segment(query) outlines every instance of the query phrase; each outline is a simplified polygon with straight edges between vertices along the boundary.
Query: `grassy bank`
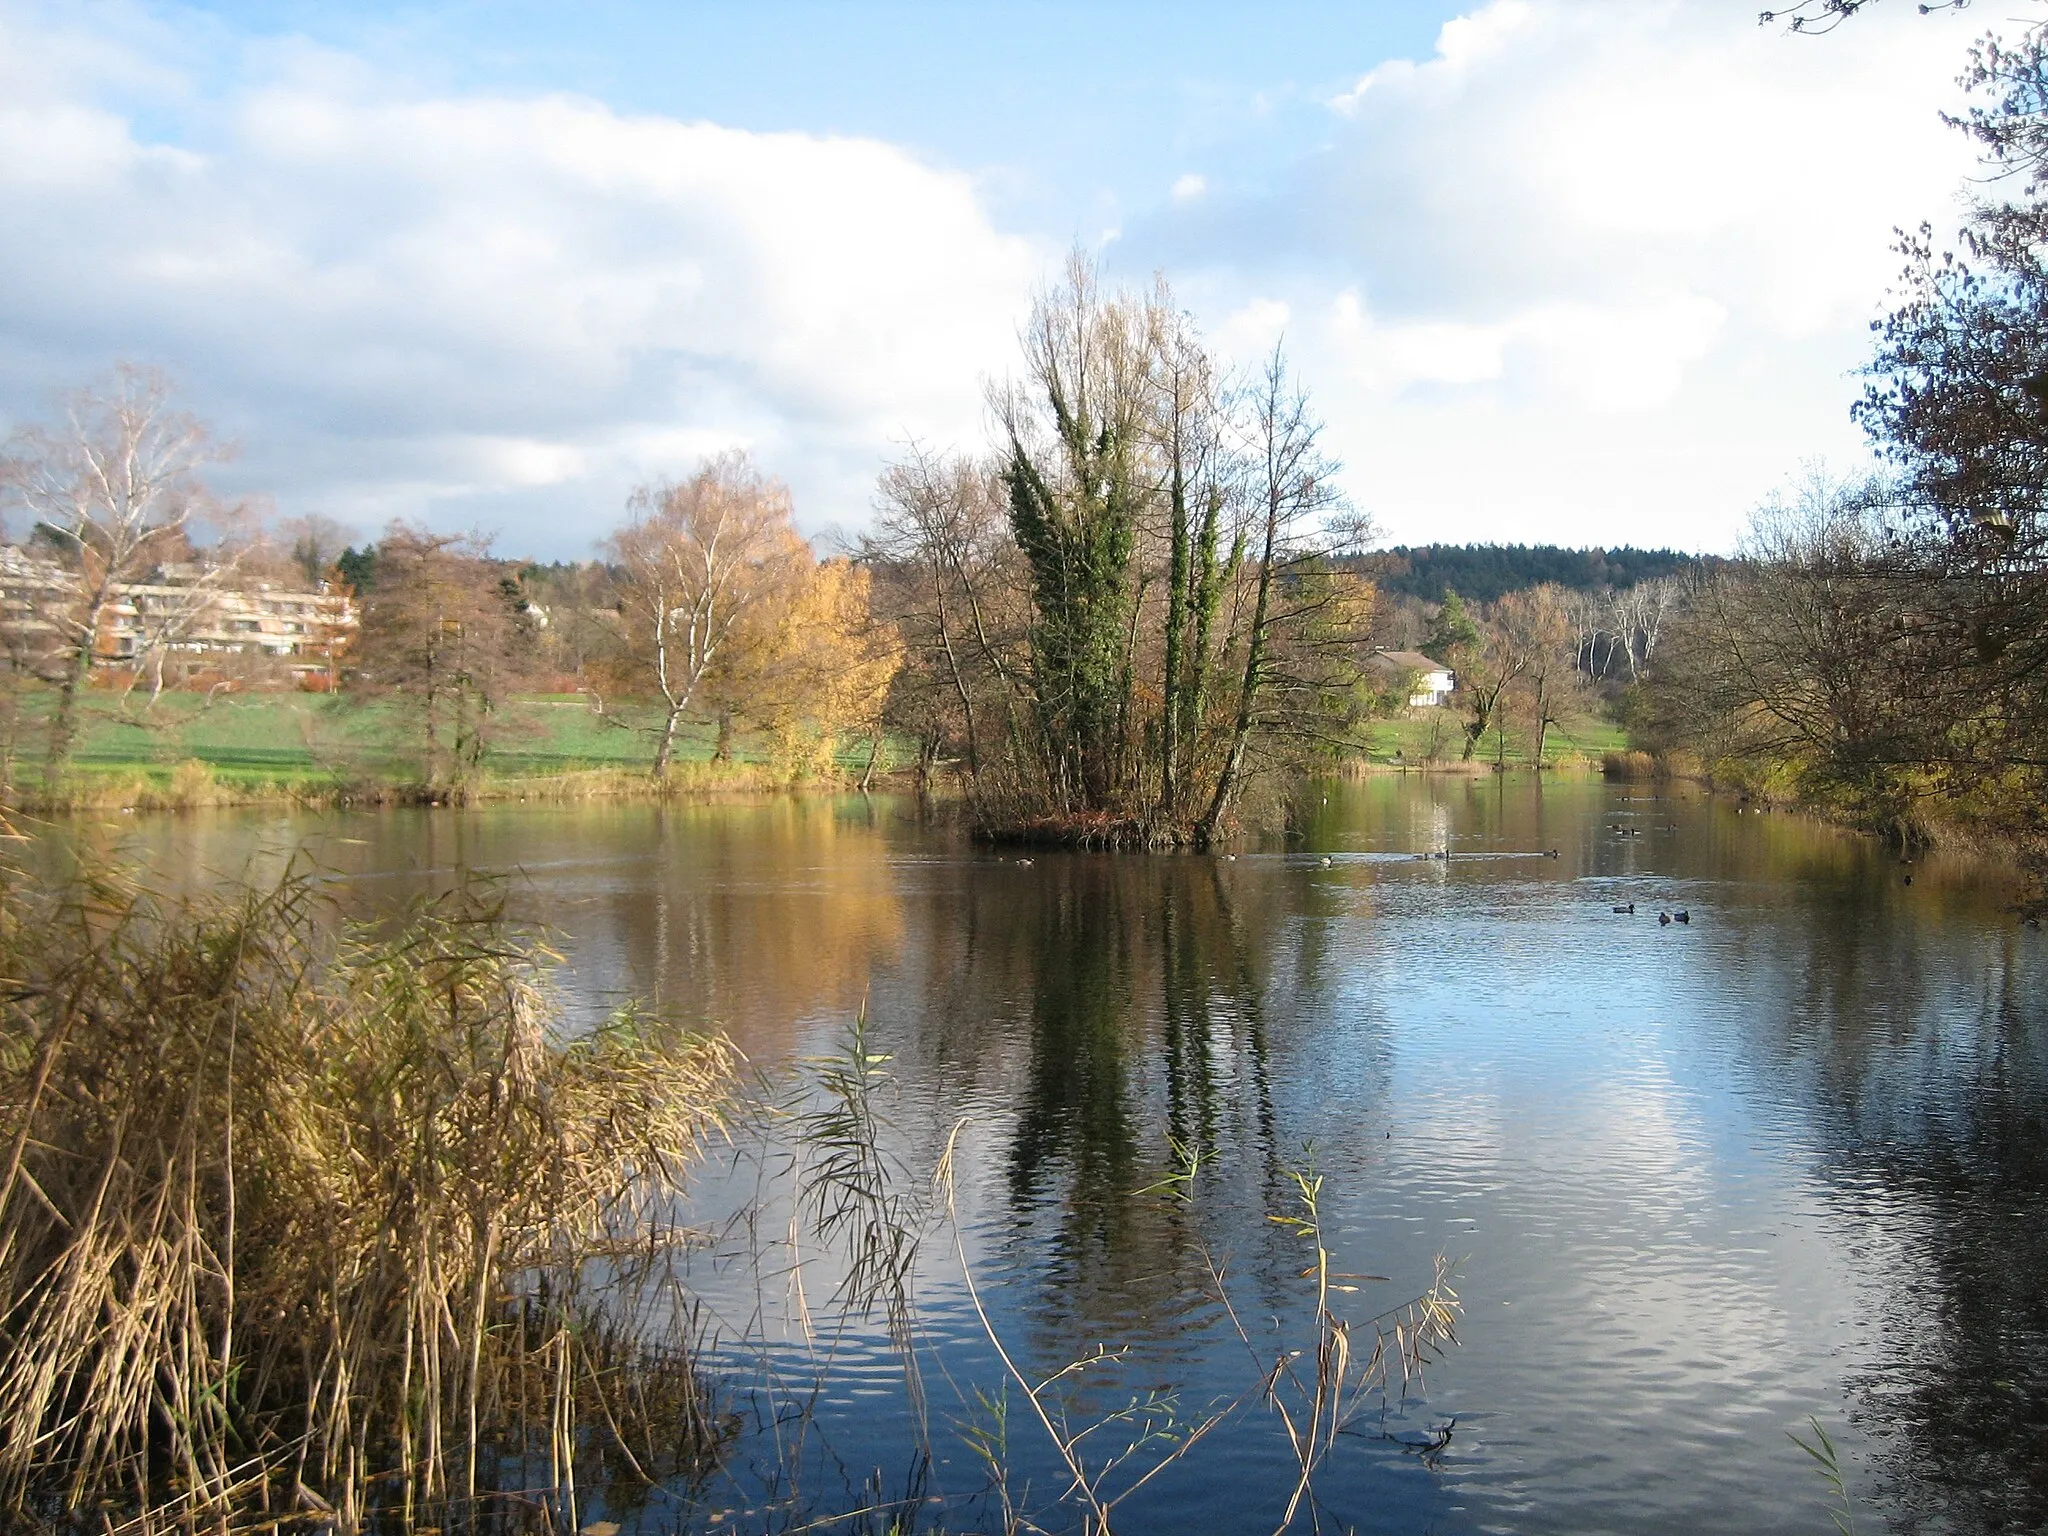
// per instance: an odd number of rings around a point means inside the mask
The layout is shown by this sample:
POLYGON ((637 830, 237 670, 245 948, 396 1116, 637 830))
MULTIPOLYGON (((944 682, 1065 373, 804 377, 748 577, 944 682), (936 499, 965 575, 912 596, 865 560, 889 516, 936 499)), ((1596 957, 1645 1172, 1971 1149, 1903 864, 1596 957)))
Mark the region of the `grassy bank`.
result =
POLYGON ((31 692, 22 698, 8 750, 15 805, 28 810, 175 809, 271 803, 329 804, 691 796, 776 790, 807 782, 858 781, 868 762, 867 743, 846 744, 830 757, 741 732, 728 760, 715 759, 716 731, 709 722, 692 722, 683 733, 670 774, 661 783, 651 779, 659 712, 641 704, 612 705, 600 714, 583 697, 515 697, 491 717, 491 743, 481 769, 456 788, 428 783, 412 724, 402 711, 381 703, 305 694, 165 695, 148 708, 110 693, 87 694, 70 773, 61 785, 45 786, 40 773, 50 704, 47 693, 31 692))
MULTIPOLYGON (((1456 768, 1463 763, 1466 717, 1462 712, 1433 708, 1412 710, 1396 718, 1369 722, 1365 728, 1366 750, 1357 761, 1366 766, 1405 768, 1430 767, 1456 768)), ((1576 716, 1552 726, 1546 737, 1543 767, 1597 769, 1604 754, 1627 747, 1625 731, 1612 722, 1589 716, 1576 716)), ((1504 733, 1491 728, 1479 738, 1470 764, 1489 767, 1501 762, 1514 767, 1532 767, 1533 733, 1515 726, 1504 733)))

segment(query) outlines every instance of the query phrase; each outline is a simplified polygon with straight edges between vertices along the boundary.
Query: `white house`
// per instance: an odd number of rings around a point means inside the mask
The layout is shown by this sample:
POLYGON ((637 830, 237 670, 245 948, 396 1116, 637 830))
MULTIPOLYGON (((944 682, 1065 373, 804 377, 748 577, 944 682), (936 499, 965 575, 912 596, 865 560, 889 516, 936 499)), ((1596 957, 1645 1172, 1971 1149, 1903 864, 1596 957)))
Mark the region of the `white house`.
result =
POLYGON ((1447 703, 1455 687, 1454 672, 1419 652, 1378 649, 1370 659, 1370 665, 1390 678, 1406 678, 1410 689, 1408 703, 1412 707, 1440 706, 1447 703))

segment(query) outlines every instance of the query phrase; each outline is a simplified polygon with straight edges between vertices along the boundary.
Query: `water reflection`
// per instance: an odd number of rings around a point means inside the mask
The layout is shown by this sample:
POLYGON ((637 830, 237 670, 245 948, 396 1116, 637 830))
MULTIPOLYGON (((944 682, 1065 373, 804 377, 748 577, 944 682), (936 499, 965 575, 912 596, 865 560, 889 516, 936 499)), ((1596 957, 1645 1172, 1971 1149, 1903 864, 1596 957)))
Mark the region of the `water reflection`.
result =
MULTIPOLYGON (((199 816, 83 828, 86 858, 151 861, 165 880, 277 870, 306 848, 347 911, 374 912, 471 868, 508 872, 513 903, 561 933, 576 1018, 637 995, 691 1021, 729 1028, 764 1068, 825 1047, 864 1000, 900 1083, 893 1102, 907 1164, 924 1170, 963 1116, 962 1215, 999 1327, 1046 1371, 1105 1339, 1134 1346, 1100 1394, 1173 1384, 1198 1403, 1241 1390, 1248 1362, 1204 1280, 1214 1259, 1274 1340, 1299 1316, 1299 1253, 1270 1220, 1307 1155, 1331 1175, 1333 1240, 1366 1305, 1408 1293, 1440 1250, 1464 1257, 1468 1344, 1435 1375, 1419 1421, 1457 1421, 1445 1454, 1429 1465, 1390 1442, 1358 1442, 1325 1487, 1332 1519, 1367 1530, 1823 1530, 1823 1489, 1785 1432, 1817 1413, 1851 1452, 1856 1489, 1901 1529, 1983 1531, 2040 1526, 2048 1505, 2048 1041, 2041 936, 2013 929, 1982 869, 1937 859, 1905 872, 1878 848, 1795 817, 1756 815, 1680 793, 1591 783, 1389 778, 1309 790, 1298 807, 1299 839, 1246 850, 1240 859, 994 856, 890 800, 389 812, 334 818, 199 816), (1159 1196, 1179 1144, 1206 1157, 1192 1204, 1159 1196), (1659 926, 1657 909, 1688 909, 1692 924, 1659 926)), ((1257 1415, 1131 1508, 1129 1529, 1223 1528, 1268 1515, 1286 1451, 1257 1415)), ((884 1349, 848 1344, 859 1387, 824 1403, 853 1465, 907 1466, 908 1425, 876 1410, 884 1349)), ((922 1299, 964 1373, 988 1365, 943 1265, 922 1299)))

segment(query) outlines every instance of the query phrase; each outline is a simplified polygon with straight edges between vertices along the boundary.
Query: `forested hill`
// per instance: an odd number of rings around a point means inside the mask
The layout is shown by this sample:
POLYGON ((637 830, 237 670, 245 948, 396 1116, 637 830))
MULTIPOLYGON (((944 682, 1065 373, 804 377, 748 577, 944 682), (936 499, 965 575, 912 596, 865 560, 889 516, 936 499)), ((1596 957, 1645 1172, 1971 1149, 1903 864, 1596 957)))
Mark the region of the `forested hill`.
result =
POLYGON ((1433 601, 1440 599, 1447 587, 1474 601, 1491 602, 1506 593, 1549 582, 1573 590, 1619 589, 1682 570, 1699 557, 1672 550, 1606 549, 1571 549, 1550 545, 1485 545, 1397 547, 1369 557, 1383 590, 1433 601))

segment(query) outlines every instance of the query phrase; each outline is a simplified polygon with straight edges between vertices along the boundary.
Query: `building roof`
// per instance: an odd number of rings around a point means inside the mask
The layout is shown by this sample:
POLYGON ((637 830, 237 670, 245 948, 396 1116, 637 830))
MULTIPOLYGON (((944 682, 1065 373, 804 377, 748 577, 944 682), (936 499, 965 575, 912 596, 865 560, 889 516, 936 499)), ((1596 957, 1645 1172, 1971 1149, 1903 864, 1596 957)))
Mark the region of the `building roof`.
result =
POLYGON ((1375 651, 1372 661, 1385 663, 1392 667, 1407 671, 1424 672, 1450 672, 1450 668, 1416 651, 1382 651, 1375 651))

